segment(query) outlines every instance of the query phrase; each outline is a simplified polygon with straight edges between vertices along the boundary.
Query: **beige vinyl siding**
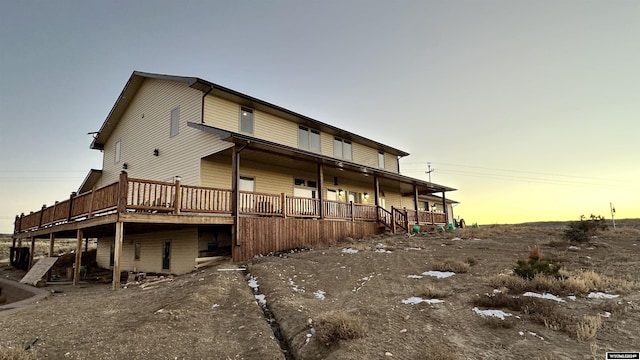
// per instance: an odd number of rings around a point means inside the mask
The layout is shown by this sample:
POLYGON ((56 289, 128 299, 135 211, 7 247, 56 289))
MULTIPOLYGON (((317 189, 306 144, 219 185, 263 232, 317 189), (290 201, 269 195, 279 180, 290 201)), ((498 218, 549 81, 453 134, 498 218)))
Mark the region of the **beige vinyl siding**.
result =
MULTIPOLYGON (((197 228, 193 227, 188 229, 173 231, 152 232, 143 234, 125 235, 123 242, 123 249, 121 259, 121 271, 131 271, 135 270, 145 272, 153 272, 179 274, 187 273, 193 270, 195 265, 195 258, 198 257, 198 233, 197 228), (162 269, 162 254, 165 240, 171 240, 171 249, 170 270, 162 269), (140 256, 140 260, 134 260, 134 249, 137 242, 141 243, 140 256)), ((110 268, 109 264, 111 247, 114 241, 114 238, 99 238, 96 258, 99 267, 106 268, 110 268)))
MULTIPOLYGON (((296 123, 253 108, 254 128, 254 137, 281 144, 293 147, 297 147, 297 132, 298 126, 296 123)), ((205 109, 204 114, 205 120, 205 124, 225 130, 233 132, 240 132, 239 125, 239 117, 241 105, 212 95, 208 95, 205 100, 205 109)))
MULTIPOLYGON (((300 167, 296 169, 266 164, 248 160, 243 160, 241 156, 240 165, 240 176, 254 177, 255 183, 255 191, 265 193, 276 194, 285 193, 289 195, 293 195, 293 184, 294 178, 302 178, 315 181, 317 176, 310 164, 300 163, 300 167)), ((211 158, 203 159, 201 163, 202 186, 231 189, 231 165, 229 160, 218 157, 211 158)))
POLYGON ((117 181, 123 164, 127 163, 129 177, 165 181, 169 181, 175 176, 180 176, 184 184, 198 185, 200 181, 200 158, 204 157, 230 147, 231 143, 221 141, 218 136, 206 133, 200 130, 188 127, 187 122, 200 122, 202 93, 180 82, 152 79, 146 79, 109 138, 105 145, 102 175, 98 187, 117 181), (170 138, 171 110, 179 107, 179 134, 170 138), (121 140, 121 158, 119 163, 114 164, 115 143, 121 140), (159 156, 153 156, 154 149, 159 149, 159 156))
MULTIPOLYGON (((384 169, 391 172, 398 173, 398 157, 395 155, 390 154, 385 152, 384 155, 384 169)), ((376 165, 377 167, 377 162, 376 165)))
POLYGON ((321 154, 326 156, 333 157, 334 157, 334 136, 326 133, 321 133, 321 154))

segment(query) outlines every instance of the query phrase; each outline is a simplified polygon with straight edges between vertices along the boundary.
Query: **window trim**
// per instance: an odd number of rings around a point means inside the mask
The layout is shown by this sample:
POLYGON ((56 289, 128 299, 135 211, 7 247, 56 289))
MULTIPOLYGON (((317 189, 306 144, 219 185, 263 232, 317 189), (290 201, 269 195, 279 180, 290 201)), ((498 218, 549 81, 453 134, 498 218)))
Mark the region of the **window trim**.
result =
POLYGON ((335 136, 334 137, 333 148, 334 157, 350 161, 353 161, 353 141, 335 136), (345 144, 349 144, 350 151, 348 155, 350 156, 346 157, 345 155, 345 144), (338 155, 336 149, 337 151, 336 144, 339 143, 340 145, 340 155, 338 155))
POLYGON ((303 125, 298 124, 298 148, 310 151, 317 153, 321 153, 321 144, 322 142, 321 137, 321 133, 319 130, 303 125), (301 130, 306 132, 306 141, 308 145, 306 148, 301 145, 301 130), (317 148, 314 148, 312 138, 312 134, 317 135, 317 148))
POLYGON ((378 151, 378 168, 383 169, 385 169, 385 159, 384 152, 382 151, 378 151))
POLYGON ((180 122, 180 108, 179 106, 171 110, 170 115, 170 138, 173 137, 177 136, 179 134, 180 122), (174 116, 175 113, 175 118, 174 116))
POLYGON ((254 109, 244 106, 240 106, 239 119, 239 129, 241 133, 249 134, 253 135, 255 131, 255 124, 254 109), (243 128, 243 120, 248 119, 250 118, 251 121, 250 126, 250 131, 245 131, 243 128), (246 113, 250 114, 250 117, 242 114, 246 112, 246 113))
POLYGON ((118 164, 120 162, 121 158, 121 140, 118 140, 115 144, 114 164, 118 164))

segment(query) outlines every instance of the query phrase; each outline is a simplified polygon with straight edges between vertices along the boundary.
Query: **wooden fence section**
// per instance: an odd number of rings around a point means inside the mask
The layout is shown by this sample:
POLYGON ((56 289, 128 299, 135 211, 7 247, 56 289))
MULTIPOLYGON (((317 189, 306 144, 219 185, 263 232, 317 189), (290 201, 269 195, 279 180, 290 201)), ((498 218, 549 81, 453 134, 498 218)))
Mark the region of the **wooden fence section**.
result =
POLYGON ((407 213, 407 220, 409 224, 423 224, 421 225, 430 224, 442 224, 446 223, 445 214, 428 211, 419 211, 406 209, 402 209, 407 213))
POLYGON ((243 261, 259 254, 265 255, 274 252, 296 248, 311 247, 322 245, 331 245, 348 237, 362 237, 375 234, 379 231, 376 222, 357 222, 333 220, 313 221, 302 219, 270 217, 242 217, 240 221, 241 232, 238 246, 233 245, 233 261, 243 261))

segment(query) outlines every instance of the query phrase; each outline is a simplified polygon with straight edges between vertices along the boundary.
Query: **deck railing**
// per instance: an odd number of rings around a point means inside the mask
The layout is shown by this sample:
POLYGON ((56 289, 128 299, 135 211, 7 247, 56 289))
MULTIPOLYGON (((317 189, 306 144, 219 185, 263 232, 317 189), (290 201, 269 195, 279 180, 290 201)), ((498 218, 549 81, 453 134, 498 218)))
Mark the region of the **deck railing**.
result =
MULTIPOLYGON (((231 190, 185 185, 181 185, 179 180, 172 182, 164 182, 130 178, 123 173, 119 181, 81 194, 72 193, 69 199, 58 202, 51 206, 43 206, 41 210, 27 215, 16 216, 15 233, 37 230, 70 222, 118 212, 169 213, 173 214, 190 213, 207 213, 232 214, 232 200, 233 194, 231 190)), ((240 214, 245 215, 335 219, 355 221, 377 221, 394 230, 396 225, 406 231, 411 223, 445 223, 445 214, 393 208, 391 212, 373 205, 326 201, 321 204, 319 199, 288 196, 284 194, 274 194, 240 191, 238 209, 240 214)))

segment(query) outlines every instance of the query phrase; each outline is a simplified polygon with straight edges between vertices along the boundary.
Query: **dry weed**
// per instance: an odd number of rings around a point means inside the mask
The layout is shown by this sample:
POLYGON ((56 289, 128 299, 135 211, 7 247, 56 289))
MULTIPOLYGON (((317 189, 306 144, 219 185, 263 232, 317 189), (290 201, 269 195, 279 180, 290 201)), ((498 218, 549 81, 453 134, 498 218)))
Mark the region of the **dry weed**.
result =
POLYGON ((467 263, 459 261, 447 259, 439 263, 435 263, 431 265, 431 270, 440 271, 448 271, 456 273, 466 273, 469 271, 470 265, 467 263))
POLYGON ((440 342, 430 346, 424 359, 427 360, 456 360, 460 358, 454 348, 444 342, 440 342))
POLYGON ((587 341, 595 338, 597 331, 601 328, 602 324, 602 320, 600 316, 596 315, 596 316, 585 315, 582 321, 578 322, 576 326, 576 333, 578 340, 583 341, 587 341))
POLYGON ((0 359, 5 360, 33 360, 37 359, 37 353, 32 350, 26 351, 20 347, 15 348, 3 345, 0 345, 0 359))
POLYGON ((319 318, 316 328, 316 337, 321 343, 327 346, 333 346, 338 344, 340 340, 345 340, 361 338, 367 334, 365 329, 357 317, 345 312, 332 312, 324 315, 319 318))
POLYGON ((425 298, 434 299, 441 299, 446 297, 450 295, 451 293, 441 288, 437 288, 433 285, 427 284, 422 287, 419 291, 419 295, 425 298))
POLYGON ((473 257, 468 257, 465 259, 465 263, 466 263, 470 266, 474 266, 478 264, 478 260, 473 257))

